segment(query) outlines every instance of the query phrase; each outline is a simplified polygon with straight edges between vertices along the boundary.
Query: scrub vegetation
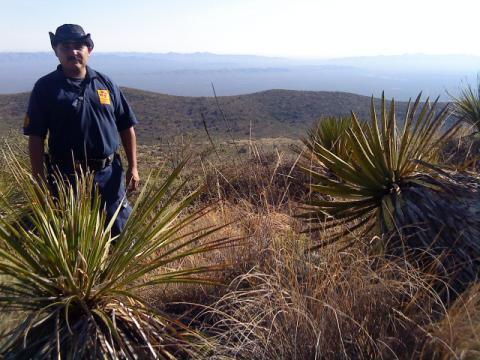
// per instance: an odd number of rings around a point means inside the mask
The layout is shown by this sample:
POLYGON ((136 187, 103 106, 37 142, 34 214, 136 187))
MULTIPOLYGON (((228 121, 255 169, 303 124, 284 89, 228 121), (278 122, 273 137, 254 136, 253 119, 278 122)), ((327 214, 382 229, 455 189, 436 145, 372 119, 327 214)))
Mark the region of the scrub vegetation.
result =
MULTIPOLYGON (((181 136, 190 137, 194 143, 205 142, 205 123, 210 134, 217 139, 227 140, 236 139, 247 139, 251 136, 255 138, 269 138, 286 137, 292 139, 297 139, 304 135, 305 131, 317 120, 320 114, 327 116, 348 116, 351 110, 361 117, 367 117, 369 113, 369 97, 341 92, 273 90, 238 96, 219 96, 216 101, 214 97, 193 97, 175 96, 127 88, 122 90, 141 122, 135 127, 142 144, 158 146, 158 144, 177 144, 182 141, 181 136)), ((10 129, 18 129, 23 120, 29 93, 5 95, 0 93, 0 132, 10 129)), ((397 110, 400 115, 404 114, 406 102, 397 102, 397 110)))
POLYGON ((63 186, 57 199, 51 198, 47 188, 36 185, 27 174, 23 146, 4 148, 1 177, 0 258, 1 350, 4 358, 49 358, 272 359, 474 359, 480 357, 480 295, 478 282, 480 247, 480 176, 472 161, 479 153, 461 150, 475 141, 463 124, 452 120, 452 107, 421 100, 420 96, 398 114, 395 101, 372 100, 369 114, 322 118, 307 132, 302 142, 285 139, 241 140, 218 140, 212 132, 202 145, 173 144, 169 148, 141 145, 139 157, 143 179, 150 178, 141 193, 130 195, 135 208, 122 235, 112 239, 90 176, 81 174, 75 187, 63 186))

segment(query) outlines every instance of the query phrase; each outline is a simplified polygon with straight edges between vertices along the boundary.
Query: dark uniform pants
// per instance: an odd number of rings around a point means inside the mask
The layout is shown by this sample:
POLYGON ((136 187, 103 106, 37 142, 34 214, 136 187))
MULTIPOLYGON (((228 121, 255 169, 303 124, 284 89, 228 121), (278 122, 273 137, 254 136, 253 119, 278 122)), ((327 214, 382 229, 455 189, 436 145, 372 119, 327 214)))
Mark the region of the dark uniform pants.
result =
MULTIPOLYGON (((94 178, 95 182, 98 187, 101 196, 102 202, 105 207, 107 215, 107 223, 109 222, 117 210, 119 206, 122 206, 116 218, 112 228, 112 235, 115 236, 119 234, 123 229, 132 210, 132 209, 126 197, 125 178, 119 154, 115 154, 112 164, 101 170, 95 171, 94 178)), ((75 184, 75 176, 71 174, 68 174, 60 169, 65 177, 69 180, 71 184, 75 184)), ((49 176, 49 182, 54 194, 56 191, 56 187, 52 181, 53 176, 49 176)))
POLYGON ((115 154, 112 164, 102 170, 95 172, 94 179, 99 189, 102 200, 105 205, 107 216, 107 221, 108 223, 117 210, 119 206, 122 206, 112 228, 112 235, 118 235, 123 229, 132 210, 132 209, 126 197, 125 178, 119 154, 115 154))

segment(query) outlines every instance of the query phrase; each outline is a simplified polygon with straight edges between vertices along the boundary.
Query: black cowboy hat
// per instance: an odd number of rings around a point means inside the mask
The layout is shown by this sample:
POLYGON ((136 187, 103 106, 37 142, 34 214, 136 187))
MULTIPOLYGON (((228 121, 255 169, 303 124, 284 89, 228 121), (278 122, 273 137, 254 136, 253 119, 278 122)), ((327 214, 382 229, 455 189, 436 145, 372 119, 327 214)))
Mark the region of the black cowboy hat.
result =
POLYGON ((81 42, 85 43, 88 47, 93 48, 94 44, 90 37, 90 33, 86 34, 80 25, 70 24, 65 24, 57 27, 55 34, 49 32, 51 44, 54 49, 59 43, 66 42, 81 42))

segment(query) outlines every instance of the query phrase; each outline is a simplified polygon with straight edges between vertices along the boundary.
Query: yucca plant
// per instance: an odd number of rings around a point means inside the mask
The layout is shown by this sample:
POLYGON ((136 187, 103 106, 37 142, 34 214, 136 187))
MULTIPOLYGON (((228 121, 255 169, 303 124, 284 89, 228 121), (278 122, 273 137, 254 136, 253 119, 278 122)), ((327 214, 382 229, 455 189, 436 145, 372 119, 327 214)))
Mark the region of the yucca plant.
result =
MULTIPOLYGON (((456 163, 457 167, 463 169, 471 166, 473 169, 478 168, 478 162, 480 158, 480 77, 480 73, 477 77, 477 83, 476 88, 470 84, 467 84, 461 89, 458 97, 450 95, 452 102, 452 108, 455 116, 470 126, 465 129, 469 132, 474 131, 471 134, 462 136, 455 142, 450 145, 456 146, 454 152, 449 154, 452 162, 456 163)), ((446 149, 448 155, 448 146, 446 149)))
POLYGON ((91 175, 78 176, 73 187, 58 179, 59 189, 57 198, 53 198, 45 185, 37 185, 16 162, 10 168, 16 184, 29 202, 29 228, 24 222, 14 223, 0 217, 0 304, 2 311, 15 313, 18 317, 18 325, 1 340, 1 356, 6 359, 62 359, 133 359, 146 358, 173 359, 177 357, 199 358, 209 345, 208 340, 175 319, 149 306, 139 294, 142 290, 152 286, 165 286, 176 283, 196 283, 203 284, 212 282, 207 273, 219 269, 222 265, 184 267, 177 265, 190 256, 229 246, 232 240, 210 236, 220 227, 211 227, 191 232, 186 228, 205 214, 208 209, 198 210, 179 217, 182 212, 199 195, 197 190, 179 201, 175 201, 185 182, 172 191, 172 185, 186 163, 182 162, 158 187, 145 185, 122 234, 112 239, 110 232, 114 219, 108 222, 91 175))
POLYGON ((480 229, 477 186, 479 180, 467 174, 454 174, 438 169, 429 163, 435 159, 438 148, 458 131, 458 123, 447 128, 446 123, 449 113, 447 106, 436 112, 437 100, 432 104, 427 100, 422 106, 419 95, 413 104, 409 102, 402 128, 398 128, 395 112, 395 103, 392 99, 389 110, 382 94, 380 118, 377 114, 373 98, 371 102, 371 122, 364 128, 352 112, 352 127, 347 130, 346 146, 352 149, 350 159, 343 159, 319 143, 311 154, 307 154, 308 160, 312 156, 320 163, 329 169, 333 176, 318 171, 313 167, 305 166, 304 170, 310 174, 313 180, 311 187, 314 192, 330 196, 330 199, 314 199, 306 207, 306 211, 302 216, 309 221, 321 225, 317 228, 338 230, 329 232, 315 248, 339 241, 346 241, 348 246, 352 240, 347 235, 357 231, 357 234, 379 234, 381 241, 376 243, 378 251, 405 255, 411 251, 429 253, 435 257, 443 257, 446 262, 451 262, 448 271, 456 271, 460 268, 467 281, 474 279, 478 271, 476 263, 480 257, 480 229))
POLYGON ((455 115, 460 119, 469 124, 474 128, 476 133, 480 132, 480 74, 477 78, 477 86, 473 87, 471 84, 467 84, 464 88, 461 89, 458 97, 452 96, 451 97, 453 101, 452 105, 455 115))
POLYGON ((347 158, 350 154, 350 150, 346 144, 347 136, 346 130, 352 126, 352 121, 351 117, 342 117, 329 116, 320 118, 317 122, 311 129, 307 130, 307 137, 303 141, 304 145, 313 153, 315 150, 316 146, 320 145, 332 152, 334 154, 341 158, 347 158))

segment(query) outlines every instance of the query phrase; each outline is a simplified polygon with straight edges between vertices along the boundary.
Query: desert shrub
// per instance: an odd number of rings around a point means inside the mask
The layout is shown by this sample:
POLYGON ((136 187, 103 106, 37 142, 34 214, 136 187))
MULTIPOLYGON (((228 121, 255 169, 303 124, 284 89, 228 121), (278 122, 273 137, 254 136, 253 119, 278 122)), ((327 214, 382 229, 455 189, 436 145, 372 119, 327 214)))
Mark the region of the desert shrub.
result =
POLYGON ((235 203, 245 201, 253 205, 258 209, 262 209, 266 205, 274 207, 280 207, 285 205, 290 201, 300 201, 308 196, 308 191, 304 184, 309 182, 308 176, 299 170, 296 164, 298 158, 290 154, 254 151, 251 155, 244 159, 237 160, 238 164, 213 169, 206 174, 206 183, 209 190, 202 198, 206 200, 213 199, 225 200, 235 203))
POLYGON ((202 217, 207 210, 197 210, 179 219, 180 214, 199 194, 195 191, 179 201, 175 196, 179 189, 170 196, 169 191, 184 162, 157 187, 145 186, 122 233, 113 239, 110 232, 113 220, 108 223, 91 175, 79 175, 74 185, 66 184, 59 178, 59 197, 52 197, 46 185, 35 183, 18 162, 13 159, 9 167, 14 182, 28 202, 30 228, 22 222, 11 223, 8 218, 0 217, 0 305, 3 311, 17 315, 16 326, 2 339, 0 351, 5 359, 29 358, 33 353, 36 359, 64 358, 79 359, 155 358, 166 359, 189 356, 198 357, 209 349, 209 341, 201 335, 165 313, 153 308, 139 296, 142 289, 175 283, 210 283, 208 272, 218 270, 219 266, 172 266, 184 258, 229 246, 230 239, 205 238, 219 227, 211 227, 187 234, 180 234, 181 230, 202 217))

